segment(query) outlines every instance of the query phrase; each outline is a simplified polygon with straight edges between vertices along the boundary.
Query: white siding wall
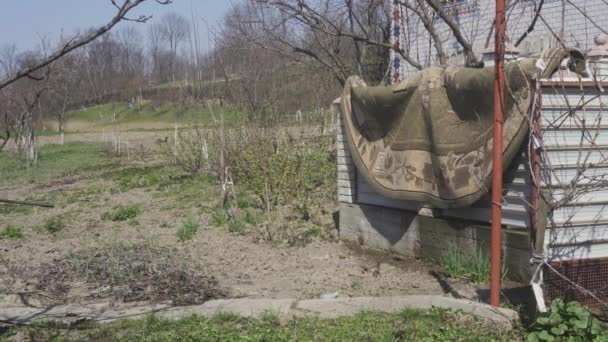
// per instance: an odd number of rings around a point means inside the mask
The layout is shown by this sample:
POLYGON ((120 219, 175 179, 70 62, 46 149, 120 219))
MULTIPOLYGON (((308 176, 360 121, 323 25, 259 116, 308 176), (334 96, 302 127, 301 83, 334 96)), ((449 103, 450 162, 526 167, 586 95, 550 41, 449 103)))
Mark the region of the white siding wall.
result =
POLYGON ((356 169, 353 163, 350 151, 345 140, 343 122, 339 99, 336 99, 332 104, 332 112, 336 114, 337 118, 336 133, 337 131, 337 165, 338 201, 345 203, 355 203, 356 189, 355 181, 356 179, 356 169))
POLYGON ((574 179, 581 166, 585 166, 583 177, 578 183, 579 187, 592 186, 591 190, 584 191, 565 206, 555 210, 550 217, 545 237, 546 250, 549 257, 558 260, 582 259, 608 256, 608 183, 608 113, 602 110, 608 103, 608 95, 601 92, 592 86, 581 89, 577 87, 545 86, 543 90, 543 103, 541 121, 543 132, 543 147, 545 154, 543 169, 543 187, 551 189, 553 201, 562 198, 570 182, 574 179), (588 131, 582 140, 583 132, 580 127, 583 118, 588 131), (584 108, 579 108, 583 103, 587 103, 584 108), (575 114, 571 116, 571 109, 575 110, 575 114), (592 140, 597 146, 592 148, 592 140), (550 172, 550 167, 556 171, 550 172), (606 174, 606 179, 600 178, 606 174))

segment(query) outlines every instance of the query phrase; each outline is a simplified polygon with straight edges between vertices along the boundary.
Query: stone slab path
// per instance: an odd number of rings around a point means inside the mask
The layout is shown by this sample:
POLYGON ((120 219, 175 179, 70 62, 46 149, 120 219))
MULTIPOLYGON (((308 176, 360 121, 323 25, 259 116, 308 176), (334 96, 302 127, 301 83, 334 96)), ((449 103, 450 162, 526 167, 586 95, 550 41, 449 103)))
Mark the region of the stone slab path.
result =
POLYGON ((513 309, 495 308, 486 304, 467 300, 435 295, 414 295, 410 296, 378 297, 363 297, 301 300, 293 299, 253 299, 245 298, 212 300, 200 305, 178 307, 160 304, 146 304, 138 303, 129 305, 105 303, 60 305, 48 307, 29 307, 21 305, 15 299, 12 305, 5 300, 0 308, 0 321, 26 324, 36 320, 48 320, 68 323, 86 320, 105 322, 128 318, 139 318, 147 314, 153 313, 162 318, 175 319, 195 315, 210 317, 220 313, 234 313, 246 317, 256 317, 269 312, 285 317, 312 315, 327 318, 353 315, 362 312, 376 312, 395 313, 407 308, 416 309, 429 309, 436 307, 461 311, 500 323, 507 324, 517 319, 518 315, 513 309))

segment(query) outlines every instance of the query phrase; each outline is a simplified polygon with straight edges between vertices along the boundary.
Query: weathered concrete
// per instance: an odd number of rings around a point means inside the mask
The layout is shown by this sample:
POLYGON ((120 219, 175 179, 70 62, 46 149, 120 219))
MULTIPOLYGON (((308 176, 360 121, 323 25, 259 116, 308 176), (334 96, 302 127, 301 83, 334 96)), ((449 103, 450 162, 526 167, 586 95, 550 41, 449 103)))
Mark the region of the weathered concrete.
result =
POLYGON ((151 313, 166 319, 177 319, 194 315, 209 317, 222 313, 233 313, 247 317, 259 317, 266 313, 273 313, 285 318, 296 316, 314 315, 325 318, 355 315, 357 313, 370 311, 392 313, 405 309, 429 309, 436 307, 458 310, 503 324, 508 324, 517 318, 517 313, 511 309, 494 308, 486 304, 442 296, 424 295, 420 296, 382 297, 367 297, 301 300, 293 299, 223 299, 210 301, 201 305, 180 307, 173 307, 161 304, 115 305, 108 303, 101 303, 81 305, 77 304, 38 308, 32 307, 18 307, 4 306, 0 308, 0 320, 8 322, 26 323, 38 320, 46 320, 66 322, 89 320, 104 322, 128 318, 138 318, 151 313))
POLYGON ((415 213, 407 211, 375 206, 339 203, 339 230, 340 238, 344 240, 358 243, 363 246, 376 250, 388 251, 411 257, 420 257, 418 231, 419 224, 418 217, 415 213))
POLYGON ((222 313, 235 313, 245 317, 259 317, 264 314, 270 312, 282 316, 288 315, 291 311, 293 306, 297 305, 297 300, 293 299, 249 299, 244 298, 240 299, 222 299, 209 301, 201 305, 185 307, 176 307, 158 313, 158 316, 169 319, 178 319, 178 318, 192 315, 209 316, 213 316, 222 313))
POLYGON ((352 315, 361 312, 367 311, 393 313, 398 312, 404 309, 421 309, 426 310, 435 307, 458 310, 498 322, 507 323, 517 319, 517 313, 512 310, 492 307, 486 304, 442 296, 424 295, 416 296, 390 297, 368 297, 346 298, 339 298, 332 300, 323 300, 319 299, 298 301, 296 308, 295 314, 314 314, 325 318, 329 318, 352 315))
MULTIPOLYGON (((340 239, 359 243, 361 246, 375 250, 390 252, 406 256, 414 256, 429 260, 439 260, 445 252, 452 246, 462 249, 475 249, 483 251, 489 251, 490 236, 490 225, 459 219, 449 219, 425 216, 409 211, 369 205, 339 203, 340 215, 340 239)), ((530 256, 529 237, 525 231, 505 228, 503 232, 503 254, 508 273, 510 279, 528 283, 532 272, 529 263, 530 256)))

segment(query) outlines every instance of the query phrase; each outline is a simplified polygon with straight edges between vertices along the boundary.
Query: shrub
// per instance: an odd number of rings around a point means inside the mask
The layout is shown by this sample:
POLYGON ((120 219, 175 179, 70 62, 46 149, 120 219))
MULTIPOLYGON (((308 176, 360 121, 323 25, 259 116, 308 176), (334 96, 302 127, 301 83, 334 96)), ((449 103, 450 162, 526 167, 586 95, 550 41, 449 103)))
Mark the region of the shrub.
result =
POLYGON ((531 342, 560 340, 567 341, 608 341, 608 325, 593 317, 589 310, 576 302, 570 302, 566 303, 560 299, 555 299, 550 305, 547 312, 542 314, 537 317, 531 328, 532 331, 527 335, 526 340, 531 342))
POLYGON ((0 232, 0 240, 7 239, 19 239, 23 238, 23 234, 21 229, 16 227, 12 225, 7 225, 4 230, 0 232))
POLYGON ((281 205, 287 205, 299 211, 305 219, 309 219, 314 208, 323 202, 332 198, 335 181, 335 164, 331 147, 331 138, 322 137, 305 140, 304 138, 294 139, 286 134, 282 136, 274 131, 269 130, 262 132, 246 146, 233 167, 236 171, 236 180, 250 189, 256 194, 263 204, 264 208, 271 208, 281 205))
POLYGON ((177 135, 177 144, 174 138, 168 141, 160 142, 161 152, 165 159, 173 162, 184 171, 190 174, 197 175, 201 173, 205 167, 207 167, 209 158, 208 141, 207 133, 208 129, 201 127, 186 127, 188 128, 179 129, 177 135))
MULTIPOLYGON (((476 283, 486 283, 489 281, 490 267, 490 258, 478 248, 473 250, 465 248, 460 248, 452 244, 443 255, 440 261, 441 266, 446 270, 450 278, 461 279, 466 279, 476 283)), ((506 274, 507 270, 503 263, 502 272, 503 270, 503 279, 506 274)))
POLYGON ((45 225, 46 230, 50 232, 51 233, 56 233, 60 231, 64 228, 64 224, 62 220, 60 218, 56 217, 57 218, 52 218, 47 221, 45 225))
POLYGON ((227 292, 218 283, 216 279, 195 260, 191 259, 172 248, 162 247, 151 241, 134 244, 125 242, 111 242, 67 252, 64 256, 44 263, 32 273, 36 283, 36 289, 55 298, 64 298, 75 283, 85 283, 95 289, 104 288, 104 294, 122 302, 145 301, 161 301, 172 300, 175 305, 200 304, 207 300, 225 296, 227 292))
POLYGON ((101 218, 104 220, 117 221, 126 221, 134 218, 138 216, 142 211, 141 207, 134 205, 126 206, 116 207, 112 210, 102 214, 101 218))

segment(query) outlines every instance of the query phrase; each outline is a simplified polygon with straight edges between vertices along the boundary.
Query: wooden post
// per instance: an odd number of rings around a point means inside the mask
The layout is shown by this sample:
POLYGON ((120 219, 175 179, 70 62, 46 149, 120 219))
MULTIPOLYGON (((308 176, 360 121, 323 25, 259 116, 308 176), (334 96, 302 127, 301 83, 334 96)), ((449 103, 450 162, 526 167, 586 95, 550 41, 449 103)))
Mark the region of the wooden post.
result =
POLYGON ((178 127, 177 123, 175 123, 174 130, 174 147, 173 151, 174 157, 174 163, 177 163, 177 157, 178 139, 178 127))

